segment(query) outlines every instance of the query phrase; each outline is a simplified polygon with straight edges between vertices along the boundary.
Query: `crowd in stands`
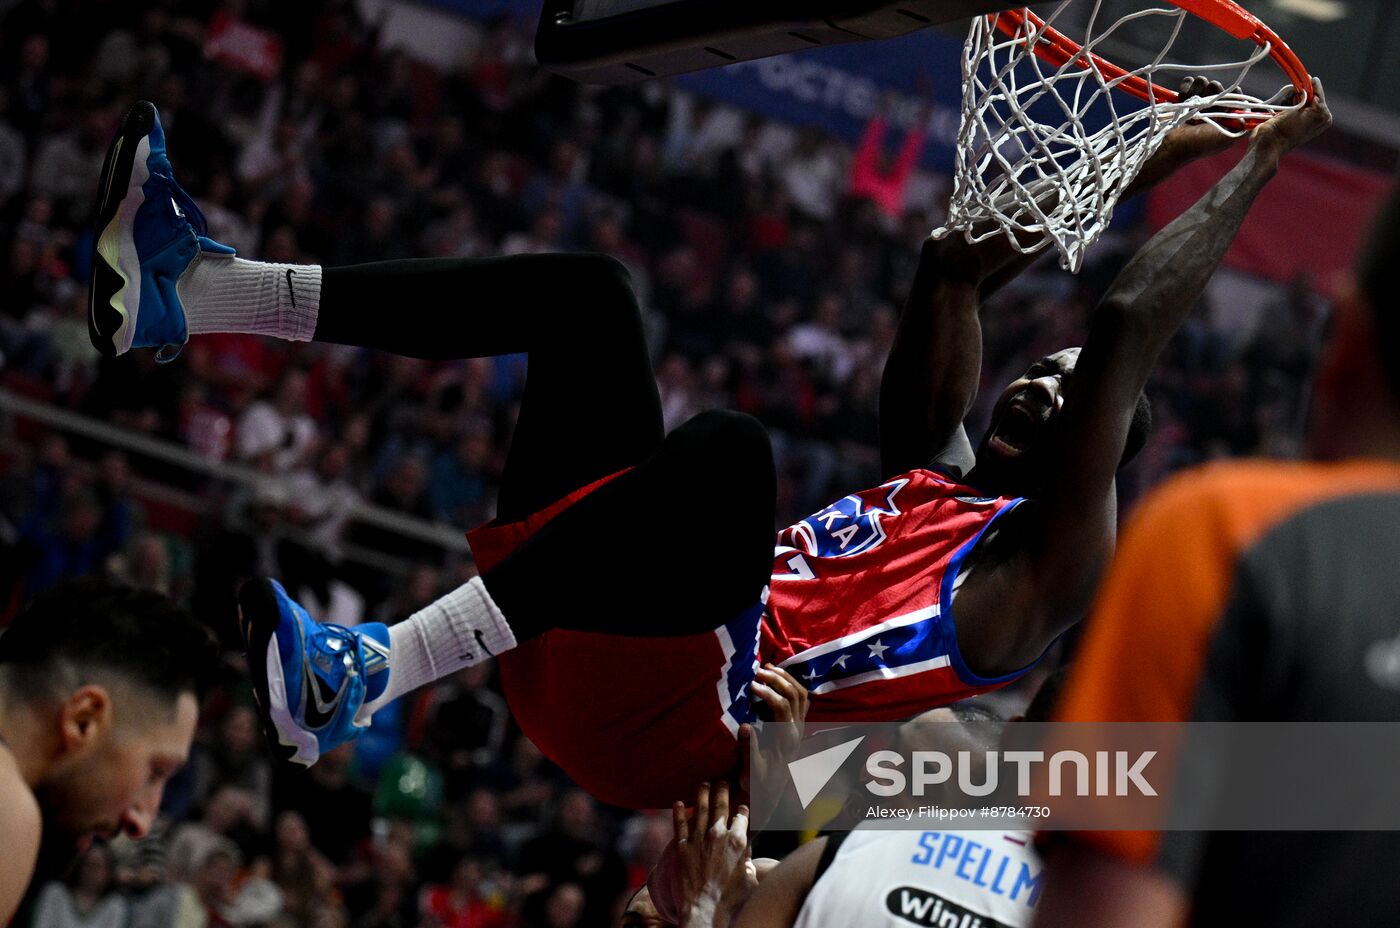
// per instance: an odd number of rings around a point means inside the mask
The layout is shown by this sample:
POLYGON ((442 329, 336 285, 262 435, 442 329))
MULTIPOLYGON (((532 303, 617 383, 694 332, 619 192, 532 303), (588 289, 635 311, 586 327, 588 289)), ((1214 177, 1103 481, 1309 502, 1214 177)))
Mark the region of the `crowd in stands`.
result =
MULTIPOLYGON (((443 74, 391 47, 349 2, 25 0, 6 4, 0 41, 0 387, 263 475, 242 488, 74 434, 7 420, 0 467, 0 623, 26 598, 65 577, 98 571, 167 592, 206 617, 232 647, 234 590, 249 575, 275 574, 326 607, 345 595, 353 612, 392 622, 472 575, 469 558, 346 516, 359 501, 464 529, 487 519, 527 367, 521 357, 433 364, 329 345, 295 345, 246 336, 196 336, 172 365, 145 351, 103 360, 88 343, 86 290, 95 190, 109 136, 135 98, 158 102, 179 181, 204 207, 212 237, 255 259, 323 263, 593 249, 621 258, 645 306, 668 428, 709 407, 749 411, 770 428, 778 457, 783 524, 878 481, 877 403, 881 371, 922 240, 941 217, 937 197, 909 195, 949 183, 915 171, 921 136, 887 138, 880 115, 855 150, 819 131, 760 121, 655 84, 625 89, 587 88, 543 73, 530 61, 528 32, 512 21, 485 23, 457 69, 443 74), (215 15, 231 16, 282 37, 282 66, 270 82, 204 55, 215 15), (201 515, 192 532, 175 531, 151 503, 190 505, 201 515), (351 569, 350 550, 374 552, 413 569, 351 569)), ((669 834, 669 820, 603 808, 573 786, 516 731, 487 671, 473 668, 377 721, 369 737, 299 774, 273 769, 262 750, 246 688, 231 682, 211 705, 193 762, 167 795, 166 828, 152 841, 89 851, 73 876, 41 888, 32 924, 52 926, 269 925, 370 928, 600 925, 643 878, 669 834)), ((1216 457, 1292 448, 1327 306, 1299 280, 1258 335, 1242 340, 1219 328, 1205 305, 1176 340, 1152 387, 1157 433, 1126 480, 1129 497, 1179 467, 1216 457)), ((986 402, 1034 357, 1080 342, 1087 313, 1122 261, 1109 247, 1080 278, 1040 269, 984 309, 986 402)), ((440 309, 443 326, 469 326, 474 313, 511 312, 464 295, 440 309)), ((969 420, 976 435, 989 410, 980 405, 969 420)))

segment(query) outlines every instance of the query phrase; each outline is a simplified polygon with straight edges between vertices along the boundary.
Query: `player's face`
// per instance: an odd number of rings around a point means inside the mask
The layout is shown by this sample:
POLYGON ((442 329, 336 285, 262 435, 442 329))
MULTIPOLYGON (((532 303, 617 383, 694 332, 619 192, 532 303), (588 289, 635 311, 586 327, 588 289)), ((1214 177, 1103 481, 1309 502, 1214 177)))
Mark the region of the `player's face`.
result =
POLYGON ((124 714, 116 696, 111 721, 90 742, 74 748, 69 757, 61 758, 50 777, 35 790, 47 819, 72 838, 112 838, 121 832, 137 838, 147 833, 158 811, 165 783, 187 760, 198 717, 197 700, 190 694, 182 694, 173 706, 153 706, 154 699, 130 695, 129 711, 124 714))
POLYGON ((1032 460, 1043 447, 1054 422, 1063 406, 1063 388, 1065 379, 1073 372, 1079 353, 1079 348, 1069 348, 1044 357, 1032 364, 1023 375, 1004 389, 994 408, 991 422, 978 455, 979 466, 991 463, 1005 465, 1032 460))

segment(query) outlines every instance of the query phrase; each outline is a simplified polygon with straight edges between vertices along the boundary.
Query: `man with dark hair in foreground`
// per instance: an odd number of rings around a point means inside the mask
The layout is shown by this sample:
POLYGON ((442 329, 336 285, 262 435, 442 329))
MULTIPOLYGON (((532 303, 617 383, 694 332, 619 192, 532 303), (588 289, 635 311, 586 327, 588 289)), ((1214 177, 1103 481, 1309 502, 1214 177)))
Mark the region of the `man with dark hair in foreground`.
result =
MULTIPOLYGON (((976 460, 962 424, 975 396, 981 363, 979 295, 1022 267, 1020 256, 1002 236, 974 246, 960 238, 927 243, 885 372, 880 417, 885 483, 838 500, 773 539, 776 481, 771 447, 760 423, 733 412, 705 412, 666 435, 636 300, 620 264, 606 256, 578 254, 388 262, 339 268, 247 262, 208 238, 196 203, 175 182, 154 106, 140 102, 129 113, 108 155, 99 200, 90 324, 94 344, 107 355, 147 346, 169 361, 192 333, 226 331, 353 345, 441 361, 528 351, 529 376, 501 482, 497 521, 469 535, 481 575, 392 628, 373 622, 350 629, 317 623, 271 579, 244 585, 240 605, 254 687, 270 739, 279 756, 307 765, 369 724, 377 708, 425 684, 497 654, 511 711, 529 738, 594 796, 616 805, 662 808, 703 780, 729 776, 740 758, 737 737, 778 664, 811 690, 811 721, 895 720, 998 687, 1021 675, 1059 635, 1083 616, 1115 542, 1115 473, 1145 437, 1142 391, 1157 358, 1202 291, 1243 220, 1248 202, 1224 186, 1141 252, 1094 312, 1086 345, 1044 358, 1003 392, 976 460)), ((1140 179, 1140 187, 1222 143, 1208 126, 1174 132, 1140 179)), ((1319 101, 1270 124, 1294 146, 1326 123, 1319 101)), ((1197 77, 1183 88, 1188 95, 1216 90, 1197 77)))
POLYGON ((66 583, 37 597, 0 637, 0 925, 11 919, 33 874, 42 834, 56 833, 73 840, 145 835, 158 811, 165 782, 186 762, 197 721, 199 700, 217 668, 217 651, 210 635, 187 614, 160 594, 85 580, 66 583))

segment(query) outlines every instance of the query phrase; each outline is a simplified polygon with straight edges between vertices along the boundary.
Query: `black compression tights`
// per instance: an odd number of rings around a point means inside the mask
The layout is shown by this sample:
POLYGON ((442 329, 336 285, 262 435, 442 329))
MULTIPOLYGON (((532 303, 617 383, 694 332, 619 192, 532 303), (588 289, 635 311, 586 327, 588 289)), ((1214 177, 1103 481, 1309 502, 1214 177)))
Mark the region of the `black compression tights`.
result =
POLYGON ((533 255, 503 258, 397 261, 325 269, 315 340, 373 348, 412 357, 443 360, 527 352, 529 360, 522 407, 502 477, 497 520, 515 522, 581 487, 626 468, 633 468, 568 509, 482 578, 521 641, 554 627, 640 636, 691 635, 716 628, 758 600, 771 571, 776 483, 767 434, 754 419, 727 411, 702 414, 663 438, 661 412, 638 309, 626 272, 619 262, 603 255, 533 255))

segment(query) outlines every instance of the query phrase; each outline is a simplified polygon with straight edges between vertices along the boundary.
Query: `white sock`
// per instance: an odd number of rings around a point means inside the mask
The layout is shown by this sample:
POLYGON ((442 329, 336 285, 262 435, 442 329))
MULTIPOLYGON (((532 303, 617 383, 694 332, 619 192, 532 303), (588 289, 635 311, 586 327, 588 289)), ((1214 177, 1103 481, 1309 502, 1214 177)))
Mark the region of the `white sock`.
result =
POLYGON ((362 706, 355 719, 362 723, 380 707, 415 689, 516 647, 517 641, 505 618, 478 576, 400 623, 390 627, 389 681, 384 692, 377 699, 362 706))
POLYGON ((322 274, 321 266, 255 262, 210 252, 201 252, 181 276, 177 288, 190 334, 213 333, 242 333, 267 335, 293 341, 310 341, 314 333, 319 309, 322 274))

